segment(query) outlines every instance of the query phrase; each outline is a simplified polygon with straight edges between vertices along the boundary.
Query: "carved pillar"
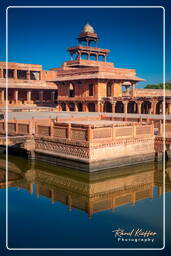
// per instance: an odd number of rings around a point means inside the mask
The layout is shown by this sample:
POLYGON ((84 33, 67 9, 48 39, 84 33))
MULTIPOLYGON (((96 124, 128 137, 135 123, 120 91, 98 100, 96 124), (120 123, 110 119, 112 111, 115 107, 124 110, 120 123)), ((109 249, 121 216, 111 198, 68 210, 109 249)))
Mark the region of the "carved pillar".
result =
POLYGON ((30 102, 31 100, 31 91, 29 91, 31 90, 27 91, 27 102, 30 102))
POLYGON ((27 71, 26 75, 26 79, 29 80, 30 80, 30 71, 27 71))
POLYGON ((96 108, 96 112, 101 112, 100 103, 98 103, 100 102, 96 103, 95 108, 96 108))
POLYGON ((43 72, 41 70, 39 73, 39 80, 43 80, 42 77, 43 72))
POLYGON ((171 115, 171 102, 168 102, 168 115, 171 115))
POLYGON ((0 69, 0 78, 3 78, 3 69, 0 69))
POLYGON ((157 103, 158 102, 154 101, 152 103, 152 114, 156 114, 156 107, 157 103))
POLYGON ((136 83, 132 83, 132 97, 135 97, 136 95, 135 86, 136 88, 136 83))
POLYGON ((15 79, 19 78, 17 76, 17 70, 15 68, 14 73, 14 79, 15 79))
POLYGON ((4 90, 5 89, 1 90, 0 97, 0 102, 3 103, 4 103, 5 95, 5 91, 4 90))
POLYGON ((18 100, 18 90, 15 90, 14 93, 14 100, 17 104, 18 100))
POLYGON ((42 89, 39 93, 39 100, 42 104, 43 100, 43 91, 42 89))
POLYGON ((69 106, 70 105, 66 103, 66 111, 70 111, 69 106))
POLYGON ((88 112, 88 108, 87 103, 83 103, 83 112, 88 112))
POLYGON ((77 112, 78 112, 78 106, 76 102, 74 105, 74 111, 77 112))
POLYGON ((148 114, 152 114, 153 112, 153 106, 152 102, 150 102, 150 106, 148 110, 148 114))
POLYGON ((126 100, 124 103, 123 101, 124 107, 124 113, 127 113, 128 106, 128 102, 126 100))
POLYGON ((104 104, 103 101, 100 105, 101 111, 102 113, 104 109, 104 104))
POLYGON ((115 110, 116 102, 113 102, 112 105, 112 113, 115 113, 115 110))
POLYGON ((53 90, 51 93, 51 100, 53 104, 55 101, 55 92, 53 90))
POLYGON ((138 112, 138 114, 141 114, 141 108, 142 102, 137 102, 138 112))

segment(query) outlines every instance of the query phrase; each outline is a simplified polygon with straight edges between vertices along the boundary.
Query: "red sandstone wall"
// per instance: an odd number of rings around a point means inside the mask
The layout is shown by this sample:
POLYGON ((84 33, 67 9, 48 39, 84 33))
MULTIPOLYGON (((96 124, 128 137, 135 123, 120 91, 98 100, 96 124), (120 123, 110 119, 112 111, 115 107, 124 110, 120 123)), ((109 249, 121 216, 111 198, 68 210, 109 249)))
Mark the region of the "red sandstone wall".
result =
MULTIPOLYGON (((163 92, 164 93, 162 89, 136 89, 136 96, 144 97, 145 96, 153 97, 156 96, 163 96, 163 92)), ((171 90, 165 90, 166 97, 167 96, 171 96, 171 90)))

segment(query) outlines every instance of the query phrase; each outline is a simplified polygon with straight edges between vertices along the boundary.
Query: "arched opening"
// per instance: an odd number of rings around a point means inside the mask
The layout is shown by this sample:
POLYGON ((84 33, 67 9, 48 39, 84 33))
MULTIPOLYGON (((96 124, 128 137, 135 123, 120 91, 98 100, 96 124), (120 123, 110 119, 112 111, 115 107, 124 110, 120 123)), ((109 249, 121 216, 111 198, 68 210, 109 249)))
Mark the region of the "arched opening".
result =
POLYGON ((122 101, 118 101, 116 102, 115 111, 117 113, 124 113, 124 105, 122 101))
POLYGON ((70 111, 74 111, 74 103, 70 103, 69 105, 69 109, 70 111))
POLYGON ((130 101, 128 104, 128 113, 138 113, 138 107, 136 102, 134 101, 130 101))
POLYGON ((64 103, 62 103, 61 106, 62 111, 66 111, 66 104, 64 103))
POLYGON ((162 114, 163 112, 163 106, 162 101, 159 101, 156 105, 156 114, 162 114))
POLYGON ((13 97, 13 93, 14 95, 13 89, 8 89, 8 99, 9 103, 12 103, 13 97))
POLYGON ((83 111, 83 108, 82 103, 78 103, 78 111, 81 112, 83 111))
POLYGON ((89 40, 88 45, 88 46, 92 47, 96 47, 96 41, 89 40))
POLYGON ((27 91, 23 89, 24 90, 19 90, 18 93, 18 99, 23 103, 25 103, 23 102, 27 100, 27 91))
POLYGON ((141 106, 141 113, 144 114, 149 114, 150 112, 151 107, 151 103, 148 101, 144 101, 141 106))
POLYGON ((96 55, 95 54, 91 54, 90 56, 90 60, 96 61, 96 55))
POLYGON ((32 100, 35 102, 39 102, 39 93, 40 91, 38 90, 34 90, 32 94, 32 100))
POLYGON ((130 91, 131 83, 129 82, 125 82, 127 81, 123 82, 122 86, 122 90, 123 96, 129 96, 130 95, 130 91))
POLYGON ((107 112, 111 113, 112 111, 112 104, 109 102, 105 102, 104 105, 104 110, 102 111, 107 112))
POLYGON ((87 46, 87 41, 81 41, 81 45, 83 46, 87 46))
POLYGON ((98 61, 105 61, 105 56, 103 55, 99 55, 98 57, 98 61))
POLYGON ((88 54, 86 53, 82 53, 81 55, 81 59, 86 60, 88 59, 88 54))
POLYGON ((76 53, 71 54, 71 60, 74 60, 78 59, 78 55, 79 57, 78 53, 74 52, 76 53))
POLYGON ((106 87, 106 93, 107 97, 111 97, 111 83, 108 83, 106 87))
POLYGON ((93 84, 89 84, 89 96, 94 96, 94 88, 93 84))
POLYGON ((95 104, 93 103, 89 103, 88 106, 89 112, 95 112, 95 104))
POLYGON ((75 86, 71 83, 70 82, 69 89, 69 97, 74 97, 75 95, 75 86))

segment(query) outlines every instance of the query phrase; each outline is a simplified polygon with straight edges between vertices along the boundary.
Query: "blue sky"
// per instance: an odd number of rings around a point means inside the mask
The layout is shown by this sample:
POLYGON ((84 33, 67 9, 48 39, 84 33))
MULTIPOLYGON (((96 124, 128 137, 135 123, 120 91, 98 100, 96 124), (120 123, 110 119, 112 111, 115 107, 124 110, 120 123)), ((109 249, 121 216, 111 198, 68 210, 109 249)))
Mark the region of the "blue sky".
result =
MULTIPOLYGON (((48 69, 54 67, 59 67, 64 61, 69 60, 69 55, 65 48, 78 44, 76 38, 81 31, 84 25, 88 22, 93 26, 100 38, 99 47, 110 49, 107 61, 114 62, 115 67, 137 69, 137 76, 144 78, 147 82, 138 84, 141 85, 162 82, 163 70, 163 41, 162 37, 163 31, 163 8, 157 8, 108 8, 103 9, 95 8, 49 8, 44 9, 40 8, 11 8, 9 11, 9 61, 25 63, 42 64, 44 69, 48 69)), ((166 73, 166 80, 170 80, 169 68, 166 73)), ((5 50, 0 56, 2 61, 5 60, 5 50)), ((20 1, 16 4, 12 1, 10 5, 22 5, 20 1)), ((54 5, 55 1, 49 1, 47 5, 54 5)), ((29 5, 35 5, 35 1, 29 1, 29 5)))

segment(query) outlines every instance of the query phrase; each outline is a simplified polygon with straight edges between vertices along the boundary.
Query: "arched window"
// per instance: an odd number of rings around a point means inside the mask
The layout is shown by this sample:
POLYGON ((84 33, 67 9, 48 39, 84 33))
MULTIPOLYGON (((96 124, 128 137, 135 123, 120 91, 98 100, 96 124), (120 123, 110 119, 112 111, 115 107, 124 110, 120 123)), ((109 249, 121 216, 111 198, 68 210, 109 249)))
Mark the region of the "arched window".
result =
POLYGON ((111 97, 111 85, 112 84, 108 83, 106 89, 106 93, 107 97, 111 97))
POLYGON ((69 89, 69 97, 74 97, 75 95, 75 89, 73 84, 71 83, 70 82, 69 89))
POLYGON ((89 84, 89 96, 94 96, 94 88, 93 84, 89 84))
POLYGON ((98 61, 103 61, 103 63, 105 59, 104 55, 99 55, 98 57, 98 61))
POLYGON ((81 55, 81 59, 86 60, 88 59, 88 54, 86 53, 82 53, 81 55))
POLYGON ((96 55, 92 54, 90 56, 90 60, 96 61, 96 55))

